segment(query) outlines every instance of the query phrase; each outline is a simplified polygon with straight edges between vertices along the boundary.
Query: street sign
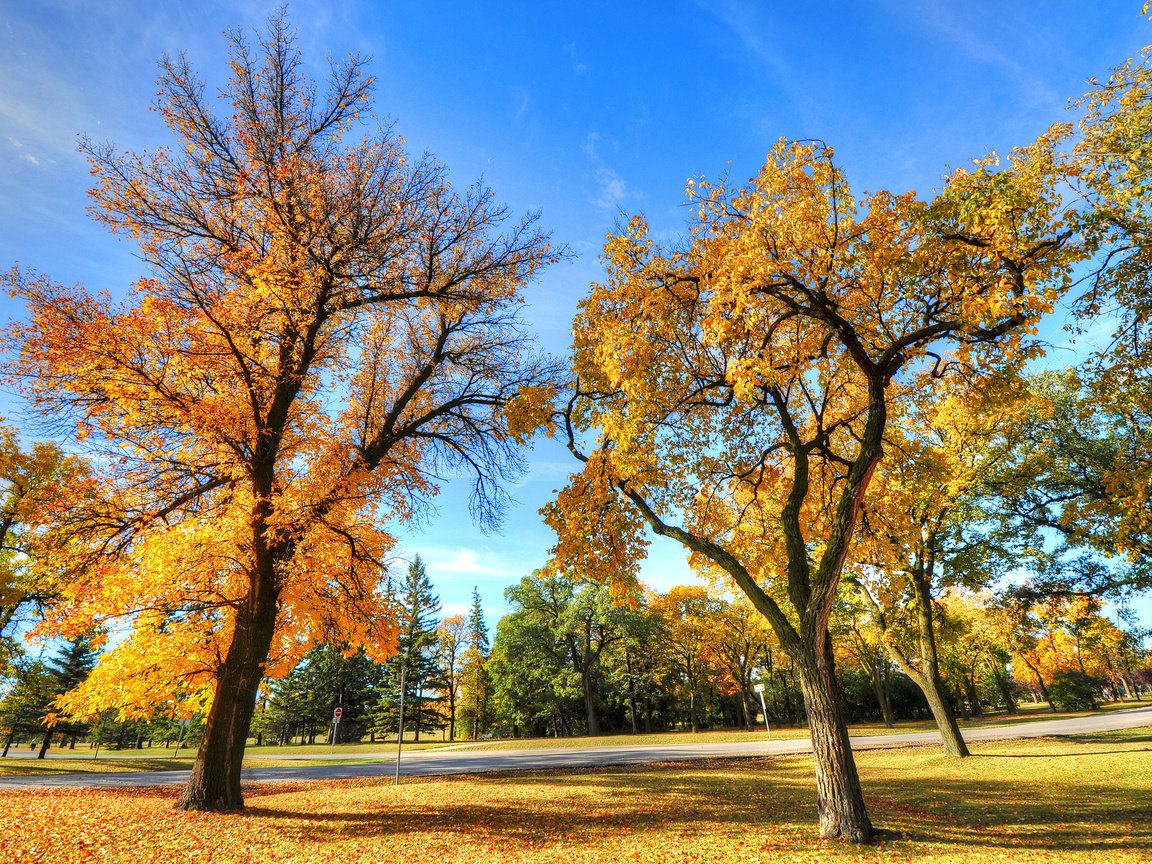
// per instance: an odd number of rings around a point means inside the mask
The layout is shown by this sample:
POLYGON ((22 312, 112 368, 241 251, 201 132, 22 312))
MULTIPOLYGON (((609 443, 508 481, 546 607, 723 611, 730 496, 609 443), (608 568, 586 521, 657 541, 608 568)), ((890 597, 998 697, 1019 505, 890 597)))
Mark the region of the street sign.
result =
POLYGON ((334 711, 334 719, 339 720, 342 716, 342 707, 336 707, 334 711))
POLYGON ((754 685, 754 692, 759 693, 763 693, 765 688, 762 683, 758 683, 754 685))

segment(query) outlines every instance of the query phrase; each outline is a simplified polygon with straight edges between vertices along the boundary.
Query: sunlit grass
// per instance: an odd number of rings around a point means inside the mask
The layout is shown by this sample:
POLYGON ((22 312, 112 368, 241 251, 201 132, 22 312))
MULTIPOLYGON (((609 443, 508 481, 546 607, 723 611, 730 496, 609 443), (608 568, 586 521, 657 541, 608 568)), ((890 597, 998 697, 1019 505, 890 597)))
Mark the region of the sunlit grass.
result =
POLYGON ((482 775, 406 780, 399 788, 382 779, 255 785, 245 790, 249 809, 244 815, 187 814, 170 810, 177 790, 19 790, 0 793, 6 819, 0 821, 0 859, 9 862, 237 862, 460 862, 718 862, 924 862, 930 864, 1021 862, 1147 862, 1152 839, 1148 808, 1152 801, 1152 729, 1137 729, 1076 738, 977 744, 971 760, 951 760, 928 748, 865 752, 857 755, 873 820, 904 837, 860 850, 817 839, 810 758, 793 757, 523 774, 482 775))

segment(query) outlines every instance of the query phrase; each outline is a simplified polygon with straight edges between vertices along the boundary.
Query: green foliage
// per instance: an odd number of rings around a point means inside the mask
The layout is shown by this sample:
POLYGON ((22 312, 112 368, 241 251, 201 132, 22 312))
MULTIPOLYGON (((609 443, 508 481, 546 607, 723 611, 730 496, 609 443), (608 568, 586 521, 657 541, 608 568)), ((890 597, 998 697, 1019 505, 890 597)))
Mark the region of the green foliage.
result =
POLYGON ((447 686, 437 655, 437 630, 440 605, 422 560, 417 555, 407 570, 397 598, 402 628, 398 637, 397 653, 383 667, 376 683, 377 697, 370 714, 370 728, 375 732, 385 734, 395 733, 399 727, 399 697, 402 680, 404 684, 404 729, 416 732, 417 741, 421 732, 429 732, 443 727, 435 694, 447 686))
POLYGON ((1053 703, 1063 711, 1096 710, 1100 703, 1100 695, 1106 685, 1105 681, 1078 670, 1057 671, 1048 685, 1048 692, 1053 703))

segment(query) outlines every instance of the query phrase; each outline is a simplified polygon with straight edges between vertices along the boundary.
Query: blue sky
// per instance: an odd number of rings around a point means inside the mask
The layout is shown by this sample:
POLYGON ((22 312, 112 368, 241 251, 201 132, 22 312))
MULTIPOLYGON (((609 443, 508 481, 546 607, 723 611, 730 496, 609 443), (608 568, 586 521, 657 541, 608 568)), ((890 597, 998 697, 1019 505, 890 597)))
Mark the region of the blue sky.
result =
MULTIPOLYGON (((644 212, 656 231, 674 231, 682 224, 684 180, 729 171, 737 179, 752 175, 777 137, 822 138, 831 143, 856 190, 932 191, 948 167, 1029 141, 1053 122, 1069 119, 1067 100, 1152 40, 1139 0, 1076 2, 674 2, 379 2, 291 3, 306 60, 322 75, 326 54, 366 53, 377 78, 376 114, 393 120, 413 151, 429 150, 445 163, 461 186, 481 177, 513 211, 541 209, 544 223, 578 257, 549 271, 528 289, 527 317, 549 350, 564 352, 576 303, 599 273, 597 252, 620 213, 644 212)), ((117 294, 143 273, 130 248, 85 217, 88 169, 74 148, 78 132, 129 149, 153 148, 165 141, 160 119, 148 111, 159 56, 183 49, 211 85, 226 75, 223 30, 261 25, 273 4, 58 0, 0 0, 0 268, 14 263, 117 294)), ((503 610, 502 588, 544 562, 553 538, 536 513, 572 468, 565 452, 547 442, 537 448, 502 535, 485 536, 469 525, 465 490, 445 489, 435 517, 403 547, 426 558, 448 614, 462 611, 475 584, 493 621, 503 610)), ((689 577, 682 555, 671 543, 656 543, 645 569, 646 581, 663 588, 689 577)), ((21 407, 3 396, 3 414, 18 421, 21 407)), ((1 298, 4 319, 23 311, 1 298)))

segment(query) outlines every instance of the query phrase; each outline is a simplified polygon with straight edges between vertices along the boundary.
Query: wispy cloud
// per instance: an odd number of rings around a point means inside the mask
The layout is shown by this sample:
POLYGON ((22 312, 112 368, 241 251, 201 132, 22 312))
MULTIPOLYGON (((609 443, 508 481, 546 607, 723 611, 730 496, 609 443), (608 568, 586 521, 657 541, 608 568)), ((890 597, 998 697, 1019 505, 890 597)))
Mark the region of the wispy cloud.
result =
POLYGON ((590 72, 590 68, 587 63, 583 62, 580 58, 577 52, 576 44, 574 42, 567 45, 567 52, 572 62, 572 70, 575 75, 579 77, 587 76, 590 72))
POLYGON ((597 161, 599 154, 599 146, 601 139, 601 135, 597 132, 593 131, 588 133, 584 140, 579 146, 589 161, 597 161))
POLYGON ((612 168, 599 168, 596 173, 597 190, 592 200, 595 205, 606 210, 619 211, 629 193, 626 183, 612 168))

